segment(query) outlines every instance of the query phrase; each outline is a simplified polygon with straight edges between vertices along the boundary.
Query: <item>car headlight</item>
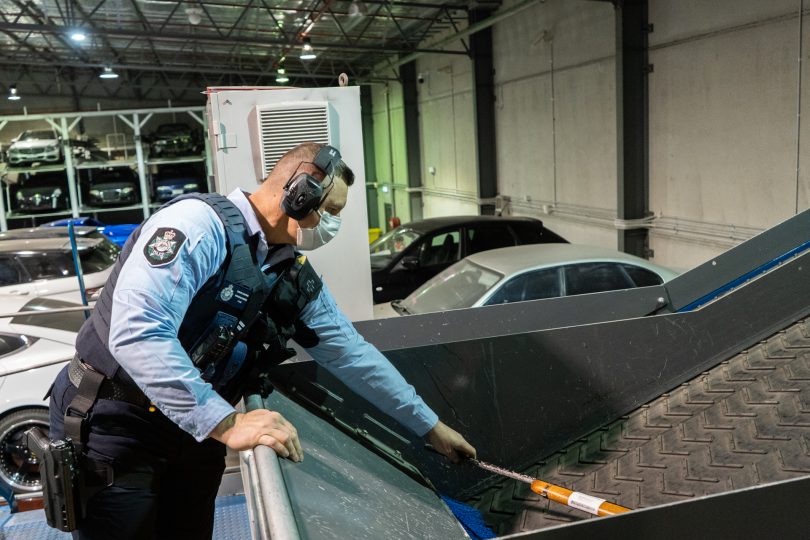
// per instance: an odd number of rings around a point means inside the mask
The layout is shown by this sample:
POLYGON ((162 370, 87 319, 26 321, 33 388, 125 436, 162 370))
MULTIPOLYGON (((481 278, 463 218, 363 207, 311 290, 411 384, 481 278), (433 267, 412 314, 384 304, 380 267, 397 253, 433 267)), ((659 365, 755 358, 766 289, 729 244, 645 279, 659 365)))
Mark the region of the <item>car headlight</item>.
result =
POLYGON ((134 189, 133 187, 125 187, 121 189, 121 194, 124 195, 129 195, 133 193, 134 189))
POLYGON ((197 190, 198 188, 198 184, 196 183, 185 183, 183 187, 184 190, 197 190))
POLYGON ((20 201, 24 200, 24 197, 22 193, 21 192, 17 192, 16 194, 16 198, 19 202, 20 201))
POLYGON ((90 195, 93 196, 97 197, 101 194, 100 190, 96 189, 90 189, 89 192, 90 195))

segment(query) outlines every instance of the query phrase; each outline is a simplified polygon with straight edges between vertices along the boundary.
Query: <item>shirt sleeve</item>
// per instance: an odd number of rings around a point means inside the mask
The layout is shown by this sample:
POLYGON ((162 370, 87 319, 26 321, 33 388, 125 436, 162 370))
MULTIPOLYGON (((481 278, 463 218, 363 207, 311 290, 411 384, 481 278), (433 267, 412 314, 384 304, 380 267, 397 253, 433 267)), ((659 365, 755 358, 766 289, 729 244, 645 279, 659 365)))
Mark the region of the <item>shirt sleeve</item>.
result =
POLYGON ((314 360, 331 372, 355 392, 373 404, 416 434, 422 436, 436 425, 439 417, 425 403, 415 390, 380 351, 361 336, 342 312, 338 308, 325 283, 319 296, 305 307, 301 315, 301 321, 317 334, 320 343, 307 350, 314 360))
POLYGON ((216 213, 203 201, 189 200, 176 203, 153 215, 144 226, 120 272, 113 295, 110 331, 108 346, 113 356, 158 409, 182 429, 201 441, 226 417, 234 411, 233 407, 213 390, 212 386, 204 381, 177 338, 180 325, 194 296, 210 277, 214 275, 226 258, 226 242, 224 229, 216 213), (167 230, 171 240, 164 244, 167 230))

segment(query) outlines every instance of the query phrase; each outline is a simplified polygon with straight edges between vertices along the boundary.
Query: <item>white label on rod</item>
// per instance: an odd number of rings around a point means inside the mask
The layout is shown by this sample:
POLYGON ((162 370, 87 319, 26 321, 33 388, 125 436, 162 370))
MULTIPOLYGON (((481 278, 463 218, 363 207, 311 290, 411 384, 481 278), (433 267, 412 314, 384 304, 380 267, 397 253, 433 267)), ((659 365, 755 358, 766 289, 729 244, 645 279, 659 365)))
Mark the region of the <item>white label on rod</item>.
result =
POLYGON ((568 502, 569 506, 573 507, 586 512, 596 515, 598 515, 598 508, 606 501, 603 499, 595 497, 578 492, 573 492, 569 497, 568 502))

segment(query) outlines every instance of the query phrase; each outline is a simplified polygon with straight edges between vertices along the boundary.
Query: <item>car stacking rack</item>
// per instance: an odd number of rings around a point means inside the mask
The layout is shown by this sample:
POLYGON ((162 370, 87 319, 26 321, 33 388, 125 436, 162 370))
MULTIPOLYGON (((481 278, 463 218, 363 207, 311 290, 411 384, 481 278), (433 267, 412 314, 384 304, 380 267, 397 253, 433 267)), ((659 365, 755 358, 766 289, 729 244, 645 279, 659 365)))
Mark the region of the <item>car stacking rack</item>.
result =
MULTIPOLYGON (((576 509, 552 505, 520 482, 502 479, 469 463, 454 467, 332 377, 327 371, 306 358, 276 367, 273 376, 276 389, 267 399, 249 395, 246 408, 267 407, 282 410, 300 432, 307 459, 295 465, 262 448, 233 457, 218 499, 215 538, 463 538, 465 533, 439 494, 473 505, 499 536, 546 539, 653 535, 657 538, 701 537, 709 532, 722 537, 803 537, 807 528, 805 495, 810 485, 810 405, 810 293, 808 239, 810 212, 804 212, 661 286, 363 322, 356 328, 388 357, 432 407, 477 446, 479 459, 631 508, 629 513, 598 519, 576 509)), ((49 534, 37 511, 11 514, 2 530, 6 538, 35 538, 34 526, 49 534)))

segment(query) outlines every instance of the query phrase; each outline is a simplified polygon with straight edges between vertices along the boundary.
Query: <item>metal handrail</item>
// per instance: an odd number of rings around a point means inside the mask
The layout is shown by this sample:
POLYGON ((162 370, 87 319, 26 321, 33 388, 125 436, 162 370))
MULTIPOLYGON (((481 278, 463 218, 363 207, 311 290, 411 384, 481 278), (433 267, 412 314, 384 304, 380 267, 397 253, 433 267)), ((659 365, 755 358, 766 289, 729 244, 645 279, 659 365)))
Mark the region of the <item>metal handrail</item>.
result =
MULTIPOLYGON (((293 512, 282 471, 277 454, 269 447, 260 445, 249 451, 240 452, 240 463, 244 477, 248 480, 245 492, 248 502, 252 535, 253 539, 300 540, 300 534, 293 512)), ((245 396, 245 407, 247 411, 266 408, 261 396, 255 395, 245 396)))

